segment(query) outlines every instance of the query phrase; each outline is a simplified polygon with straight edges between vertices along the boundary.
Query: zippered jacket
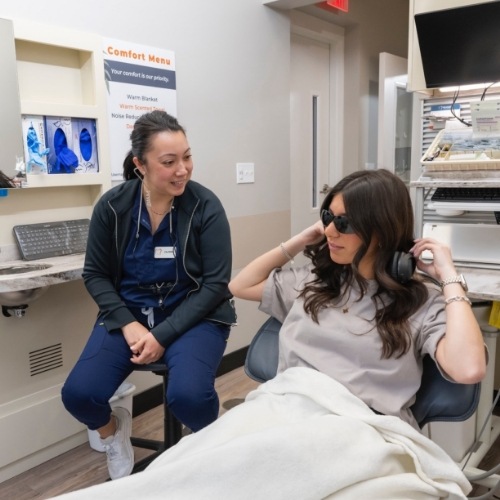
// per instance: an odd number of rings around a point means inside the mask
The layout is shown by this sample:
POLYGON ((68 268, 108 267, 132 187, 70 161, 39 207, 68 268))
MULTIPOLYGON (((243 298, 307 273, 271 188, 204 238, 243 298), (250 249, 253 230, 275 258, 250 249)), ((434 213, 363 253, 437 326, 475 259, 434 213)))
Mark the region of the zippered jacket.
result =
MULTIPOLYGON (((230 229, 225 212, 220 201, 213 192, 194 181, 189 181, 183 194, 175 199, 174 205, 177 212, 177 222, 178 242, 182 256, 182 264, 187 274, 193 281, 193 288, 186 297, 164 321, 154 326, 151 332, 165 348, 186 331, 204 319, 231 325, 235 323, 236 316, 228 285, 231 276, 232 260, 230 229)), ((85 286, 99 307, 99 313, 109 331, 137 320, 121 298, 119 292, 122 275, 122 264, 131 229, 133 206, 142 181, 133 179, 126 181, 103 194, 94 208, 90 224, 83 274, 85 286)))

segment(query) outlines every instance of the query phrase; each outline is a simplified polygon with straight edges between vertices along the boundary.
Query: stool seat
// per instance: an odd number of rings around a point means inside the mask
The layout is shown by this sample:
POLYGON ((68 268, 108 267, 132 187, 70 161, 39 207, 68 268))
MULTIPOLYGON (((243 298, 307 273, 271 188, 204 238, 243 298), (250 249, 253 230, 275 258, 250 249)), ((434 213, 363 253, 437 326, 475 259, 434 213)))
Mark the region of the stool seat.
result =
POLYGON ((151 372, 162 377, 163 392, 162 395, 164 418, 164 424, 163 441, 142 438, 131 436, 131 444, 136 447, 154 450, 154 453, 137 462, 134 466, 132 473, 138 472, 143 470, 158 456, 167 449, 176 444, 182 437, 182 423, 173 415, 168 406, 166 396, 166 391, 168 383, 168 368, 165 363, 159 362, 156 362, 144 365, 134 365, 134 371, 151 372))
POLYGON ((154 362, 152 363, 140 365, 135 365, 134 367, 134 371, 147 371, 160 374, 163 375, 166 371, 168 374, 168 368, 165 363, 159 362, 154 362))

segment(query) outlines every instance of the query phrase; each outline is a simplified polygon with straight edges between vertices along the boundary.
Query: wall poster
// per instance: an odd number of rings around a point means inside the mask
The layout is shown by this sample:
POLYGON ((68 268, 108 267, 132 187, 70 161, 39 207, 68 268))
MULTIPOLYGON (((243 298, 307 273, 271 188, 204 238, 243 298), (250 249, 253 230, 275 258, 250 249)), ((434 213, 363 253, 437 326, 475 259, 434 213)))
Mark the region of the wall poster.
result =
POLYGON ((137 118, 143 114, 157 109, 164 110, 177 117, 175 59, 172 51, 139 45, 124 41, 105 39, 104 44, 104 65, 107 93, 107 105, 112 179, 117 181, 122 180, 122 167, 124 158, 130 148, 130 134, 137 118))

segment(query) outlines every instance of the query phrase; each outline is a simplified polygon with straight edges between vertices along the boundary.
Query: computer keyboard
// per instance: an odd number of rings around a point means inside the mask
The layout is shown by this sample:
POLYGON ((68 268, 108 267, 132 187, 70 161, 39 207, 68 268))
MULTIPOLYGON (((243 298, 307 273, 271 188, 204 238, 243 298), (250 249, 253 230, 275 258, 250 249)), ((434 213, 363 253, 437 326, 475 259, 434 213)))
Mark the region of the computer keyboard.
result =
POLYGON ((435 190, 431 198, 431 201, 436 202, 470 202, 475 203, 496 202, 500 203, 500 187, 440 187, 435 190))
POLYGON ((33 260, 81 253, 85 253, 90 219, 79 219, 73 220, 14 226, 13 230, 17 245, 24 260, 33 260))
POLYGON ((450 213, 450 211, 456 212, 456 210, 465 211, 493 211, 497 218, 500 210, 500 188, 496 187, 440 187, 435 190, 427 207, 441 212, 441 215, 460 215, 457 213, 450 213))

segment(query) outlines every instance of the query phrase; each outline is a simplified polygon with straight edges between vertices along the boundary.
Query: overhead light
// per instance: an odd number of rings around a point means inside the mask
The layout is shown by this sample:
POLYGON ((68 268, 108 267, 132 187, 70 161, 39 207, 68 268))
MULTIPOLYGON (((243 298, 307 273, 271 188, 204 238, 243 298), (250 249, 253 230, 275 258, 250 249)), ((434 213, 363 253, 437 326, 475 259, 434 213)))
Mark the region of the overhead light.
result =
POLYGON ((495 82, 497 83, 485 83, 477 84, 463 85, 457 86, 443 87, 439 88, 440 93, 441 92, 455 92, 459 90, 462 91, 481 89, 483 89, 487 87, 496 87, 500 86, 500 82, 495 82))

